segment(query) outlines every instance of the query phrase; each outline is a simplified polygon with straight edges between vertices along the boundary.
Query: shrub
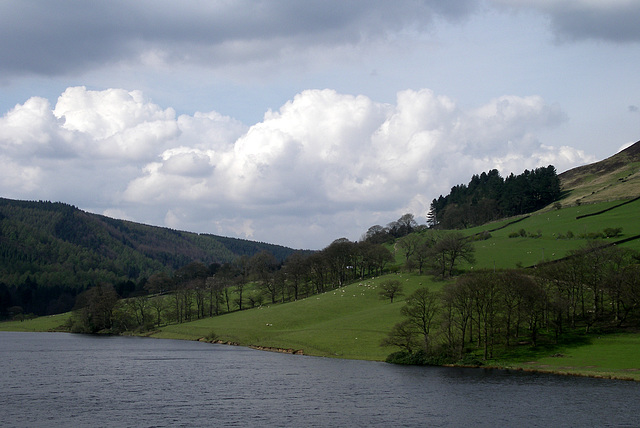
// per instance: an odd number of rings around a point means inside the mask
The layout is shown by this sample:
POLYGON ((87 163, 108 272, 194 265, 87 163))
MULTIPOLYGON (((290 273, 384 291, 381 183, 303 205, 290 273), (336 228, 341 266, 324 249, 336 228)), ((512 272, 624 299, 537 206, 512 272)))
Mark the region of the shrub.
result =
POLYGON ((524 229, 520 229, 520 230, 516 232, 512 232, 507 236, 510 238, 516 238, 520 237, 527 238, 538 238, 542 237, 542 233, 540 229, 534 233, 532 232, 528 232, 524 229))
POLYGON ((462 359, 459 360, 458 364, 468 366, 479 366, 483 365, 483 361, 479 359, 476 355, 469 353, 464 355, 462 359))
POLYGON ((414 354, 407 351, 399 351, 391 354, 386 358, 385 362, 393 364, 407 365, 411 365, 414 354))
POLYGON ((487 231, 483 231, 471 237, 471 240, 474 241, 478 241, 487 240, 491 238, 492 237, 491 233, 487 231))
POLYGON ((622 233, 622 228, 605 228, 603 232, 604 236, 607 238, 612 238, 620 236, 622 233))
POLYGON ((419 351, 411 353, 407 351, 401 351, 390 354, 385 361, 388 363, 404 365, 430 365, 441 366, 441 365, 453 363, 454 361, 450 356, 443 352, 441 353, 435 353, 429 354, 423 350, 419 350, 419 351))
POLYGON ((150 320, 146 320, 143 324, 136 327, 135 331, 139 333, 142 333, 150 331, 154 329, 155 325, 154 321, 149 319, 150 320))
POLYGON ((587 233, 584 233, 579 235, 579 238, 584 239, 600 239, 604 238, 604 237, 603 233, 599 232, 591 232, 587 233))

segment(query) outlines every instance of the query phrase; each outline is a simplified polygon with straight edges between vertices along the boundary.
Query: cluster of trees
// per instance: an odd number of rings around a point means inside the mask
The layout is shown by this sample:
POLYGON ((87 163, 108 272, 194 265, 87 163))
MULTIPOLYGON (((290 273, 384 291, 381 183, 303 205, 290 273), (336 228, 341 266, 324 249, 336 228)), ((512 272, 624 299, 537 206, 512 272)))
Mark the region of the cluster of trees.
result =
POLYGON ((155 272, 176 270, 196 259, 206 264, 230 262, 240 256, 250 257, 267 249, 281 262, 295 250, 281 246, 238 239, 191 233, 133 223, 84 212, 71 205, 41 201, 20 201, 0 198, 0 319, 13 317, 24 314, 45 315, 70 311, 78 294, 99 284, 113 284, 120 296, 125 297, 134 289, 141 289, 145 281, 155 272))
MULTIPOLYGON (((394 259, 394 255, 386 246, 368 241, 353 242, 341 237, 322 250, 314 253, 293 253, 282 263, 269 251, 264 250, 250 257, 243 256, 231 262, 206 266, 199 262, 192 262, 170 274, 163 271, 152 275, 140 285, 125 283, 115 287, 103 284, 88 289, 77 297, 69 329, 81 332, 148 330, 165 323, 180 323, 273 303, 292 301, 335 288, 366 277, 380 276, 394 259)), ((460 260, 473 261, 473 247, 459 232, 443 233, 425 230, 421 235, 415 233, 404 236, 397 242, 396 251, 400 251, 409 267, 429 271, 441 277, 452 276, 460 260)))
POLYGON ((431 227, 436 227, 446 229, 456 229, 474 226, 505 217, 533 212, 557 200, 561 195, 560 182, 554 166, 550 166, 525 171, 519 175, 510 174, 506 179, 502 178, 496 168, 480 175, 474 175, 468 185, 463 184, 452 187, 450 193, 446 196, 442 196, 432 201, 426 223, 431 227))
POLYGON ((371 226, 362 237, 361 241, 365 241, 378 244, 393 242, 396 239, 410 234, 414 232, 419 232, 427 228, 425 225, 419 225, 415 219, 414 215, 410 213, 406 213, 399 218, 398 220, 391 222, 385 227, 378 225, 371 226))
POLYGON ((547 264, 530 271, 475 272, 462 276, 454 283, 444 286, 442 292, 437 293, 424 288, 411 295, 402 311, 405 319, 394 327, 382 344, 396 346, 402 349, 401 353, 392 354, 391 359, 401 361, 418 356, 424 362, 463 359, 467 353, 481 350, 484 360, 496 356, 496 352, 523 342, 536 346, 542 338, 558 344, 568 331, 602 329, 640 326, 640 254, 614 246, 604 247, 590 242, 586 247, 573 252, 570 257, 560 262, 547 264))
MULTIPOLYGON (((0 319, 25 319, 39 316, 57 314, 71 311, 75 305, 77 296, 92 286, 79 286, 75 284, 65 285, 51 285, 39 282, 34 278, 27 276, 24 282, 13 285, 10 285, 0 282, 0 319)), ((112 283, 119 296, 126 297, 137 294, 143 289, 146 279, 143 278, 140 282, 126 281, 119 281, 112 283)))
POLYGON ((459 232, 443 232, 428 230, 421 233, 416 233, 399 238, 395 245, 398 252, 404 256, 406 269, 410 271, 417 269, 420 275, 426 271, 442 278, 453 276, 461 260, 472 264, 475 260, 474 254, 475 249, 467 237, 459 232))
POLYGON ((353 242, 341 237, 321 251, 313 253, 294 252, 282 263, 271 252, 264 250, 250 257, 242 256, 235 261, 221 264, 217 263, 206 266, 199 262, 193 262, 177 270, 172 274, 161 272, 150 276, 143 289, 134 290, 128 299, 120 300, 117 290, 107 285, 96 286, 79 295, 70 326, 72 331, 83 332, 147 330, 164 323, 174 322, 179 323, 259 306, 266 302, 273 303, 291 301, 341 286, 355 279, 382 274, 386 267, 394 259, 391 251, 382 245, 369 242, 353 242))

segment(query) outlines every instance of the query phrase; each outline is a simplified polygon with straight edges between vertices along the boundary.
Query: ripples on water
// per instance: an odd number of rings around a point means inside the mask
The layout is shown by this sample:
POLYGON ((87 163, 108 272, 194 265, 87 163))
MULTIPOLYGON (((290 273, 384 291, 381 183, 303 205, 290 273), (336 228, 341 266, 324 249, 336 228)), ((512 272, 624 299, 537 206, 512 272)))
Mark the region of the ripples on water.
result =
POLYGON ((125 337, 99 337, 54 333, 0 333, 0 427, 97 426, 131 427, 258 426, 415 426, 446 427, 477 426, 505 427, 552 426, 640 426, 640 387, 638 383, 491 370, 392 366, 384 363, 330 359, 270 353, 243 348, 194 342, 125 337))

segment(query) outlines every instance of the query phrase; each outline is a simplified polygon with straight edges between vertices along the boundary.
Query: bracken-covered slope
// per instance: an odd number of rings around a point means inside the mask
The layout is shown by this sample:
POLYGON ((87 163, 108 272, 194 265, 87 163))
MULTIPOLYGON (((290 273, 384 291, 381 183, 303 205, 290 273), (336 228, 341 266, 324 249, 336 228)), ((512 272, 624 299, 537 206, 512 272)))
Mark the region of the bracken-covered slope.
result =
POLYGON ((565 195, 562 201, 563 205, 571 205, 628 199, 640 196, 640 141, 604 160, 595 163, 574 168, 559 175, 561 182, 562 189, 565 195))

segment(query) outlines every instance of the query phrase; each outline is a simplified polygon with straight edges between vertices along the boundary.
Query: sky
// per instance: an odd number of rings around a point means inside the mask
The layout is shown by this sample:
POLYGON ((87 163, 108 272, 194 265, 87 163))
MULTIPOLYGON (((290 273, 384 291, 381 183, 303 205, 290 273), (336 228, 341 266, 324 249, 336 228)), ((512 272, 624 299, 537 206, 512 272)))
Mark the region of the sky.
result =
POLYGON ((8 0, 0 3, 0 196, 13 199, 61 201, 93 213, 181 230, 236 237, 306 249, 322 249, 339 237, 357 240, 373 225, 385 225, 410 212, 424 224, 431 200, 484 171, 497 168, 502 176, 552 164, 560 172, 605 158, 640 139, 640 1, 634 0, 376 0, 167 1, 8 0))

